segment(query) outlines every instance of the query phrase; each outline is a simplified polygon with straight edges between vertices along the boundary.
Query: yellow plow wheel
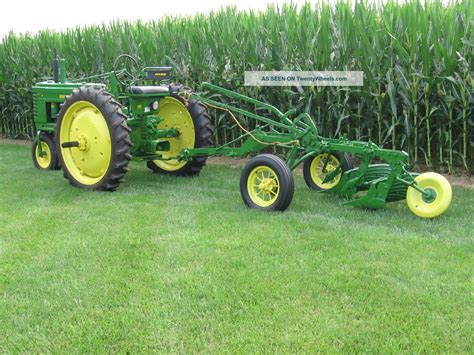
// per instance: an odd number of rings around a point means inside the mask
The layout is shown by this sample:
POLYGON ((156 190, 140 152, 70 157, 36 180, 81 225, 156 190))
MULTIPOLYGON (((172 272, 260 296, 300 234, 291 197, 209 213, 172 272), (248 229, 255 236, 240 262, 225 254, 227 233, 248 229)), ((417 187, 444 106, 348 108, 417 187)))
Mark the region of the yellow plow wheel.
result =
POLYGON ((323 191, 331 189, 338 185, 344 172, 353 168, 352 159, 349 154, 337 153, 322 153, 305 160, 303 164, 303 175, 306 183, 311 189, 323 191), (335 171, 340 164, 341 166, 340 172, 331 180, 326 182, 323 182, 327 175, 335 171))
POLYGON ((294 191, 294 185, 293 176, 290 170, 284 161, 274 155, 268 154, 262 154, 251 159, 245 166, 241 176, 240 185, 241 195, 244 202, 248 207, 270 211, 282 211, 286 209, 291 202, 294 191))
POLYGON ((434 218, 446 212, 450 205, 452 200, 452 190, 450 185, 446 178, 439 174, 432 172, 424 173, 416 177, 415 180, 418 186, 428 193, 424 194, 421 193, 412 187, 409 187, 407 191, 407 204, 410 210, 416 215, 423 218, 434 218))

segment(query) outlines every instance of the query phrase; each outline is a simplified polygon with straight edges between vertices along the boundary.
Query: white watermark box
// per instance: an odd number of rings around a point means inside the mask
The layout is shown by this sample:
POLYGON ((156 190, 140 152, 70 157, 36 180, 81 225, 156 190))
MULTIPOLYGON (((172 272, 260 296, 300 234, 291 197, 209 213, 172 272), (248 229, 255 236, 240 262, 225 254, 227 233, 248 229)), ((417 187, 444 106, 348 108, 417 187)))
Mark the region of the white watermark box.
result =
POLYGON ((248 86, 363 86, 363 71, 245 71, 245 85, 248 86))

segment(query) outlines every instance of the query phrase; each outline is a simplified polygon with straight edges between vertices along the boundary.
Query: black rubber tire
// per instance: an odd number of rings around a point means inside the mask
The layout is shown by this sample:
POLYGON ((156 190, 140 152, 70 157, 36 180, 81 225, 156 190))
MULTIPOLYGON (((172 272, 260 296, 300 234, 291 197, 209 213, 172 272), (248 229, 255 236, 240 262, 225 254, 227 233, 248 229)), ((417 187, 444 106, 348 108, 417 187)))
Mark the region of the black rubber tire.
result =
POLYGON ((64 172, 64 177, 74 186, 89 189, 103 191, 115 191, 124 180, 124 176, 128 171, 128 164, 132 157, 130 151, 132 144, 130 140, 130 134, 131 130, 127 125, 127 117, 122 113, 120 104, 114 100, 114 96, 100 88, 88 86, 84 86, 73 90, 72 94, 67 97, 59 112, 56 128, 56 144, 59 160, 64 172), (102 114, 107 124, 110 134, 112 150, 110 163, 106 172, 102 179, 93 185, 86 185, 76 180, 68 170, 63 160, 60 138, 60 128, 65 114, 69 107, 77 101, 86 101, 96 106, 102 114))
MULTIPOLYGON (((192 118, 195 131, 195 146, 190 148, 203 148, 213 146, 213 128, 210 117, 204 104, 195 100, 189 100, 188 103, 187 108, 192 118)), ((147 161, 147 167, 156 173, 170 175, 190 177, 199 174, 202 169, 206 164, 207 156, 200 157, 195 157, 180 169, 172 171, 169 171, 161 168, 152 161, 147 161)), ((181 84, 175 84, 173 83, 169 85, 170 96, 180 101, 185 104, 182 94, 186 92, 191 93, 191 89, 181 84)))
MULTIPOLYGON (((311 164, 313 160, 317 155, 312 157, 307 158, 303 163, 303 173, 304 179, 308 187, 314 190, 321 191, 329 191, 330 189, 325 190, 320 187, 316 184, 314 182, 311 176, 310 170, 311 164)), ((337 157, 339 161, 343 160, 343 163, 341 167, 342 172, 344 172, 353 169, 353 160, 350 154, 346 153, 332 151, 331 154, 337 157)))
POLYGON ((59 160, 57 154, 56 146, 53 137, 43 131, 40 135, 40 141, 45 142, 48 146, 51 152, 51 161, 48 167, 44 168, 40 166, 38 162, 36 153, 37 143, 36 138, 33 142, 32 147, 32 158, 34 166, 38 169, 43 170, 59 170, 60 168, 59 160))
POLYGON ((248 207, 268 211, 283 211, 287 209, 291 202, 294 194, 294 180, 292 172, 284 161, 275 155, 269 154, 261 154, 251 159, 245 166, 242 172, 240 182, 240 188, 241 196, 244 202, 248 207), (280 192, 278 197, 274 203, 267 207, 263 207, 259 206, 253 202, 249 195, 247 187, 247 183, 250 173, 258 166, 269 166, 276 174, 280 184, 280 192))

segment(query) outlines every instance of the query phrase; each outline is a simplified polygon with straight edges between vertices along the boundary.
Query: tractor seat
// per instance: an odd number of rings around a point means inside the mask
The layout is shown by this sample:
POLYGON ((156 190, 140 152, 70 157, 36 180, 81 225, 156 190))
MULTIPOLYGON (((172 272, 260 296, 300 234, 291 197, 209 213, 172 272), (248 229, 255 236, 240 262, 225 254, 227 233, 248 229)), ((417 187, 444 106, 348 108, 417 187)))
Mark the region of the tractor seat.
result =
POLYGON ((129 91, 133 94, 156 94, 169 93, 169 87, 164 85, 160 86, 131 86, 129 91))

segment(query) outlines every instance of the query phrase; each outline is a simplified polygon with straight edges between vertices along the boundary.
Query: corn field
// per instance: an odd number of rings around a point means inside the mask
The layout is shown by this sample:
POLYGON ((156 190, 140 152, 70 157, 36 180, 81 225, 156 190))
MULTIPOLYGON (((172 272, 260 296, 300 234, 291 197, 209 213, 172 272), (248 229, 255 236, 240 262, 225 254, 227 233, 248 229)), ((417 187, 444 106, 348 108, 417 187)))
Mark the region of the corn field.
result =
MULTIPOLYGON (((409 153, 410 162, 451 171, 456 167, 472 173, 474 156, 474 99, 473 94, 474 0, 446 2, 436 1, 408 1, 403 5, 391 0, 382 7, 361 2, 351 3, 342 0, 333 5, 322 3, 301 6, 287 5, 279 8, 271 6, 264 12, 242 11, 232 8, 191 17, 168 17, 150 22, 121 22, 66 30, 60 33, 45 30, 34 35, 7 34, 0 44, 0 135, 10 137, 33 137, 34 131, 31 85, 52 76, 51 58, 55 47, 66 60, 69 78, 79 78, 110 71, 114 58, 123 52, 137 55, 144 65, 169 65, 174 67, 174 79, 200 91, 200 83, 207 81, 270 103, 285 111, 298 105, 312 116, 323 136, 336 137, 346 134, 350 139, 370 140, 386 148, 403 149, 409 153), (246 70, 362 70, 364 74, 364 87, 243 87, 243 77, 246 70)), ((223 112, 213 112, 216 130, 215 139, 218 144, 227 142, 240 133, 234 123, 223 112)), ((242 121, 251 127, 253 122, 242 121)))

